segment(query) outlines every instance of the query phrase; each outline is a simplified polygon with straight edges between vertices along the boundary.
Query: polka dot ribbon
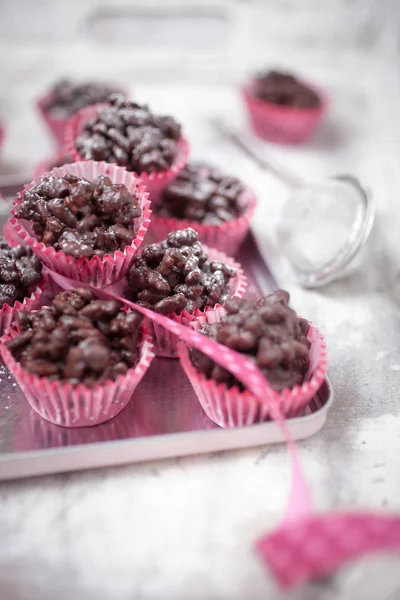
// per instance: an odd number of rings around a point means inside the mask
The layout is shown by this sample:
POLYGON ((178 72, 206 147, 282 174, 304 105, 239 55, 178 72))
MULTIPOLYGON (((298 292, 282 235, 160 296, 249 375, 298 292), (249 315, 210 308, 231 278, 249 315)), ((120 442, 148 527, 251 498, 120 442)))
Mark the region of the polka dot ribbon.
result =
POLYGON ((292 486, 287 510, 283 520, 273 532, 266 535, 256 543, 255 548, 260 558, 266 563, 280 585, 286 588, 292 588, 314 579, 331 574, 347 562, 370 552, 387 551, 400 551, 400 517, 393 515, 355 512, 319 514, 313 509, 308 488, 301 470, 295 444, 290 434, 285 420, 279 410, 278 395, 264 378, 260 370, 249 360, 242 355, 221 345, 190 328, 127 300, 117 295, 70 280, 51 271, 52 278, 64 289, 73 289, 77 287, 89 287, 99 298, 116 300, 137 311, 177 336, 188 344, 197 348, 217 363, 234 374, 237 379, 263 403, 269 401, 272 418, 279 423, 288 446, 292 461, 292 486))

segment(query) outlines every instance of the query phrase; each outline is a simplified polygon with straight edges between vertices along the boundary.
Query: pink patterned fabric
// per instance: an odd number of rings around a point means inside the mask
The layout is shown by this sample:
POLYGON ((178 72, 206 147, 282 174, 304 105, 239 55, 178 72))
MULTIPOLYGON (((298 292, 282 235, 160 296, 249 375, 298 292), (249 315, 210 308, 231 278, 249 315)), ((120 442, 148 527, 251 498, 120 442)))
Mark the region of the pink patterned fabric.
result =
POLYGON ((347 562, 369 552, 377 552, 383 550, 400 550, 400 517, 389 515, 375 515, 371 513, 336 513, 338 514, 314 515, 284 525, 257 542, 256 549, 263 561, 267 563, 278 582, 285 588, 294 587, 312 579, 331 574, 347 562))

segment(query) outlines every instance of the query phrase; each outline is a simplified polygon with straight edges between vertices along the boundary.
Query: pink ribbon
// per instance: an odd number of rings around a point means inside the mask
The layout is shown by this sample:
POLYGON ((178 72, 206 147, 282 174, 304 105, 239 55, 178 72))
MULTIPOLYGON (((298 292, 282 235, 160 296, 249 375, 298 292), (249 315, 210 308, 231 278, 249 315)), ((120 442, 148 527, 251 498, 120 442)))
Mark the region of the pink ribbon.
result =
MULTIPOLYGON (((292 461, 292 485, 288 506, 283 520, 273 532, 266 535, 256 543, 256 551, 269 568, 282 587, 294 587, 318 577, 332 573, 348 561, 359 557, 367 553, 383 550, 400 551, 400 516, 358 512, 317 514, 311 504, 309 489, 302 472, 295 444, 290 434, 286 423, 276 403, 271 402, 271 415, 279 424, 287 442, 292 461)), ((196 347, 234 375, 262 403, 268 398, 279 395, 274 391, 256 366, 242 355, 221 345, 190 328, 167 318, 117 295, 70 280, 54 272, 50 272, 53 279, 64 289, 74 289, 78 287, 89 287, 100 298, 116 300, 137 311, 174 334, 190 345, 196 347)))

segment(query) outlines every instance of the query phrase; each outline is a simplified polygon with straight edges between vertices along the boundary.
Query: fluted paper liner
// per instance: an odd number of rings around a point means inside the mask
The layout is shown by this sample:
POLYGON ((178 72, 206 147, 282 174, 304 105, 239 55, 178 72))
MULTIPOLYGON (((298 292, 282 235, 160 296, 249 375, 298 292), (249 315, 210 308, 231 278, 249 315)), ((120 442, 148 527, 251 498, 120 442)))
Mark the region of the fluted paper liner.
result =
MULTIPOLYGON (((174 162, 168 169, 158 172, 146 173, 148 172, 135 173, 136 176, 140 177, 148 192, 151 201, 153 205, 159 202, 163 191, 170 181, 176 177, 186 164, 189 156, 189 144, 186 139, 182 137, 178 142, 178 150, 174 162)), ((85 160, 79 153, 75 146, 75 139, 82 133, 84 125, 95 117, 99 109, 108 105, 104 103, 100 103, 92 106, 89 106, 76 113, 69 121, 65 133, 65 149, 75 162, 85 160)))
MULTIPOLYGON (((283 144, 300 144, 306 142, 312 134, 326 111, 328 102, 326 94, 316 89, 322 103, 317 108, 302 108, 283 106, 259 99, 254 94, 255 82, 251 82, 241 87, 241 94, 248 112, 250 123, 255 134, 260 138, 283 144)), ((304 84, 310 87, 315 88, 306 83, 304 84)))
POLYGON ((13 305, 5 304, 0 308, 0 337, 7 330, 16 319, 17 313, 22 310, 29 312, 37 307, 42 297, 45 284, 43 278, 42 281, 30 295, 31 296, 25 297, 22 301, 16 301, 13 305))
POLYGON ((52 116, 51 111, 48 111, 47 107, 48 103, 54 95, 51 92, 40 98, 37 102, 37 107, 43 119, 51 133, 53 137, 59 146, 63 146, 65 134, 65 129, 69 119, 67 118, 57 118, 52 116))
POLYGON ((137 193, 140 208, 142 212, 141 216, 134 220, 135 224, 135 237, 130 245, 122 251, 118 250, 111 254, 107 254, 103 257, 95 256, 90 258, 84 257, 78 259, 67 255, 61 251, 56 251, 54 247, 46 245, 35 238, 30 221, 15 218, 15 214, 22 202, 26 191, 37 185, 40 179, 35 181, 24 187, 23 191, 13 203, 10 223, 18 236, 31 247, 33 251, 48 268, 76 281, 90 283, 96 287, 103 287, 109 285, 122 278, 126 273, 132 261, 146 234, 150 221, 151 210, 147 192, 142 183, 135 175, 116 165, 93 161, 83 161, 54 168, 51 172, 52 175, 61 177, 68 173, 93 181, 98 176, 103 175, 109 177, 114 184, 124 184, 131 193, 137 193))
MULTIPOLYGON (((291 389, 287 388, 280 392, 275 392, 271 389, 269 394, 266 395, 264 404, 250 392, 246 390, 242 391, 236 386, 230 388, 223 383, 219 384, 213 380, 206 377, 197 370, 190 359, 188 346, 182 343, 178 344, 178 355, 184 370, 189 379, 202 407, 209 418, 221 427, 226 428, 249 425, 262 422, 271 417, 271 403, 276 402, 281 413, 285 418, 298 416, 313 398, 325 379, 327 369, 326 350, 325 344, 322 336, 317 329, 310 324, 307 336, 311 343, 310 354, 310 367, 304 382, 301 386, 297 385, 291 389)), ((200 325, 195 323, 191 325, 197 329, 200 325)))
POLYGON ((93 426, 109 420, 118 414, 128 403, 154 357, 151 338, 147 330, 142 328, 143 337, 140 343, 140 357, 135 366, 127 371, 126 375, 119 375, 114 381, 110 380, 90 387, 83 384, 74 385, 59 381, 51 381, 45 377, 41 378, 28 372, 21 367, 5 344, 19 334, 19 326, 17 322, 5 334, 0 340, 0 350, 4 362, 14 377, 32 407, 40 416, 54 424, 66 427, 74 427, 93 426))
POLYGON ((154 240, 157 242, 164 240, 171 231, 190 227, 198 232, 200 241, 210 247, 234 256, 238 251, 248 232, 250 227, 250 221, 254 213, 256 205, 256 197, 251 189, 246 188, 239 199, 239 204, 243 208, 243 212, 240 216, 236 218, 218 225, 214 225, 204 224, 199 222, 160 216, 153 212, 149 232, 154 240))

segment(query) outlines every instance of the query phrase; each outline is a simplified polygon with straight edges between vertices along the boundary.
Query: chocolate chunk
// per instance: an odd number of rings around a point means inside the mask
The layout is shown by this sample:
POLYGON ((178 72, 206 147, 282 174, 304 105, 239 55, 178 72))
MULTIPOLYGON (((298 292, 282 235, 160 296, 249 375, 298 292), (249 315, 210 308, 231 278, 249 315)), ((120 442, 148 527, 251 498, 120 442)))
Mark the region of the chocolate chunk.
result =
POLYGON ((68 174, 60 178, 51 176, 43 177, 36 186, 26 192, 23 202, 16 213, 16 217, 34 222, 33 229, 39 241, 76 258, 98 256, 112 253, 116 250, 122 250, 131 243, 135 236, 135 221, 141 214, 137 196, 130 193, 124 184, 113 184, 109 177, 98 176, 93 182, 68 174))
POLYGON ((176 313, 180 314, 183 309, 191 313, 197 308, 201 310, 208 306, 214 307, 218 303, 222 304, 231 296, 230 281, 236 274, 234 269, 215 261, 208 263, 207 258, 198 239, 198 233, 190 228, 170 233, 165 241, 158 244, 152 244, 143 248, 141 258, 135 258, 128 275, 127 297, 162 314, 176 313))
POLYGON ((140 352, 141 328, 142 316, 136 312, 124 310, 119 302, 100 300, 94 297, 91 291, 84 288, 73 290, 63 291, 54 298, 51 306, 30 313, 24 312, 19 313, 20 334, 8 343, 8 347, 24 369, 39 376, 68 381, 75 385, 81 382, 90 385, 110 379, 115 379, 118 375, 123 374, 137 362, 140 352))
POLYGON ((302 83, 291 74, 275 71, 270 71, 256 76, 255 83, 255 94, 259 99, 282 106, 294 108, 311 109, 319 108, 321 100, 316 92, 302 83))
POLYGON ((125 99, 117 94, 110 97, 110 105, 99 110, 97 116, 85 124, 83 133, 74 141, 77 150, 83 158, 109 162, 124 166, 130 171, 151 173, 166 170, 173 164, 178 151, 177 142, 181 136, 181 126, 171 117, 158 117, 152 114, 147 106, 142 106, 125 99))
MULTIPOLYGON (((299 319, 289 305, 289 295, 286 291, 280 290, 256 302, 235 298, 229 299, 225 304, 226 314, 219 323, 202 326, 201 333, 236 351, 243 353, 258 366, 274 389, 278 391, 302 383, 310 365, 309 351, 310 343, 306 337, 309 324, 303 319, 299 319)), ((232 375, 217 365, 197 349, 190 350, 191 360, 198 370, 207 377, 225 383, 228 387, 237 386, 243 390, 242 384, 232 375)))

